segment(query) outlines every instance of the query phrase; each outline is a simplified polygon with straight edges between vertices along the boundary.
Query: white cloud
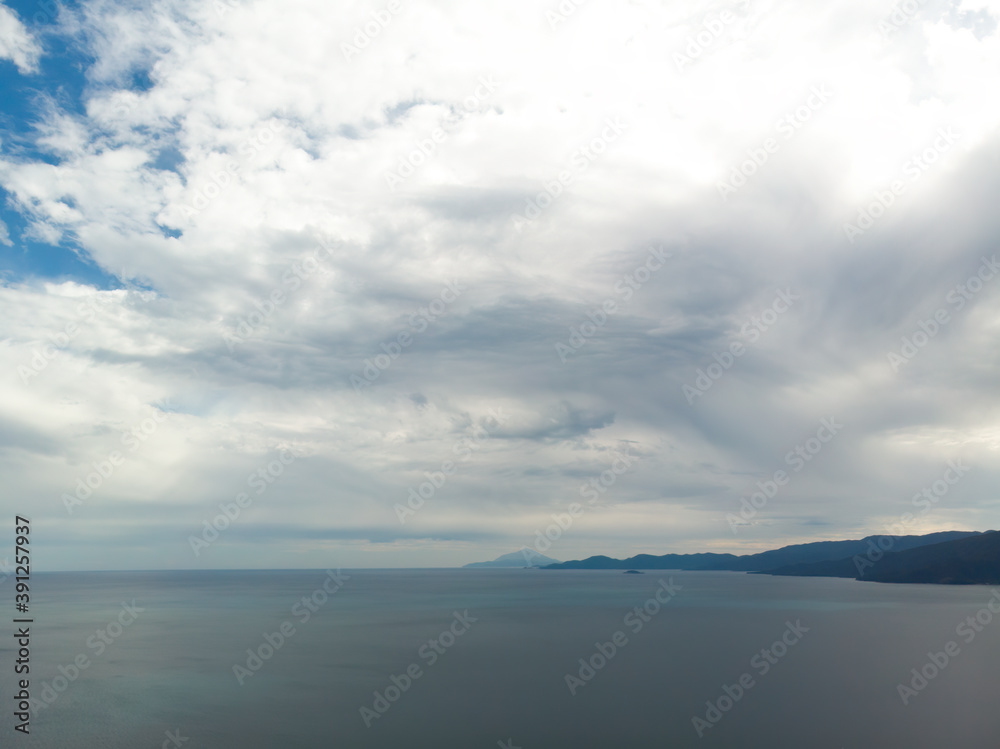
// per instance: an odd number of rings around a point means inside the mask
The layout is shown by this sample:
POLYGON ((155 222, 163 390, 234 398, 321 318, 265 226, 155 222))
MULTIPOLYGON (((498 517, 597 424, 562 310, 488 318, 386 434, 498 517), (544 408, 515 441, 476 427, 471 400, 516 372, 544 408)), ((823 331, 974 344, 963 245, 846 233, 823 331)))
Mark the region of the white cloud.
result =
POLYGON ((38 68, 38 59, 42 53, 42 49, 32 34, 28 31, 14 12, 5 5, 0 5, 0 59, 11 60, 22 74, 26 74, 36 72, 38 68))
MULTIPOLYGON (((997 405, 990 361, 964 397, 954 395, 954 367, 983 338, 997 292, 983 291, 975 314, 961 318, 904 372, 892 377, 884 355, 995 245, 998 226, 976 196, 992 194, 998 111, 984 73, 1000 62, 999 37, 928 15, 886 41, 877 28, 892 6, 842 0, 822 11, 788 2, 731 6, 736 19, 688 66, 675 61, 719 8, 698 4, 583 6, 553 31, 537 3, 407 5, 349 62, 341 53, 381 6, 361 3, 335 12, 325 2, 303 0, 290 4, 90 3, 63 20, 62 29, 94 56, 83 111, 46 109, 35 144, 52 158, 0 155, 0 182, 36 237, 77 243, 103 268, 133 284, 129 292, 9 284, 0 293, 0 337, 12 367, 0 390, 0 412, 32 456, 2 457, 20 496, 60 515, 59 497, 88 465, 116 447, 122 430, 171 398, 182 410, 74 520, 85 539, 113 522, 155 538, 153 523, 170 524, 147 564, 195 565, 182 540, 280 444, 301 444, 311 452, 268 496, 255 521, 209 564, 280 563, 288 549, 305 543, 313 561, 334 548, 356 563, 374 553, 421 563, 466 561, 469 540, 491 534, 514 548, 528 542, 540 519, 578 497, 579 484, 606 468, 610 451, 631 440, 647 456, 573 542, 553 554, 695 548, 731 533, 723 518, 755 479, 771 472, 822 416, 837 415, 853 427, 775 507, 789 523, 754 527, 739 544, 798 540, 820 532, 804 523, 819 514, 843 533, 885 513, 886 497, 907 494, 907 477, 953 448, 922 439, 901 446, 900 433, 953 433, 997 405), (391 509, 498 405, 516 414, 521 432, 491 439, 406 529, 391 509), (692 408, 680 389, 770 303, 776 288, 793 285, 804 299, 692 408), (950 125, 962 135, 856 246, 845 241, 842 227, 950 125), (553 349, 607 297, 623 302, 621 310, 564 366, 553 349), (27 385, 18 374, 74 316, 79 294, 105 300, 27 385), (638 268, 651 241, 668 247, 675 259, 625 302, 615 283, 638 268), (724 203, 716 186, 770 137, 781 147, 724 203), (414 341, 360 394, 349 383, 403 331, 414 341), (574 177, 538 219, 519 231, 510 219, 565 171, 574 177), (451 278, 468 288, 424 331, 411 322, 451 278), (285 296, 235 351, 223 340, 276 289, 285 296), (816 85, 834 93, 786 138, 779 121, 804 105, 816 85), (384 178, 415 152, 421 162, 394 192, 384 178), (263 552, 251 539, 267 522, 273 526, 263 552), (600 140, 610 118, 624 122, 623 133, 600 140), (323 235, 340 241, 330 255, 317 248, 323 235), (294 272, 311 254, 319 258, 314 272, 294 272), (950 411, 912 405, 949 398, 950 411), (136 73, 147 74, 151 86, 131 86, 136 73)), ((968 490, 969 518, 987 497, 968 490)))

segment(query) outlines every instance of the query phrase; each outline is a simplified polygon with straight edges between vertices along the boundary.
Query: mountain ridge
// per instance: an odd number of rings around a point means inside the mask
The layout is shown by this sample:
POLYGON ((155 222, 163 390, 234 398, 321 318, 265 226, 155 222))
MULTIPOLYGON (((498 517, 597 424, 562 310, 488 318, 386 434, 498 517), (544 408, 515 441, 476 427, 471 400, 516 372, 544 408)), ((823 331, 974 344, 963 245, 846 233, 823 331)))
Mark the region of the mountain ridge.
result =
POLYGON ((601 555, 544 566, 548 570, 569 569, 672 569, 696 571, 728 571, 761 572, 800 565, 838 562, 851 559, 855 556, 881 550, 880 542, 890 538, 889 546, 895 553, 983 535, 978 531, 943 531, 924 535, 894 536, 874 535, 855 540, 823 541, 791 545, 750 555, 739 555, 705 552, 690 554, 638 555, 622 560, 601 555))
POLYGON ((559 564, 559 561, 541 554, 534 550, 527 547, 523 547, 517 551, 502 555, 494 560, 482 562, 477 562, 466 564, 461 568, 487 568, 510 569, 538 567, 542 567, 553 564, 559 564))
POLYGON ((1000 533, 992 530, 977 535, 898 551, 876 549, 869 553, 839 560, 815 563, 801 563, 756 573, 780 576, 815 576, 852 578, 862 581, 897 583, 970 584, 1000 584, 1000 533))

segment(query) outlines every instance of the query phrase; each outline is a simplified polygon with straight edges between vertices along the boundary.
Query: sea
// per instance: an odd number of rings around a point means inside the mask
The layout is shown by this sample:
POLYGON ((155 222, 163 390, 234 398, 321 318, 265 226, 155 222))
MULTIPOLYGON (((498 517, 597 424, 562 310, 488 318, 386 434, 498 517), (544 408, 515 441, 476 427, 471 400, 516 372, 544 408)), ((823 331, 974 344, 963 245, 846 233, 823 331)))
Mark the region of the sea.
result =
POLYGON ((790 578, 727 572, 421 569, 83 572, 33 573, 29 612, 15 611, 13 578, 0 585, 0 748, 213 749, 379 748, 509 749, 721 747, 839 749, 903 747, 996 749, 1000 744, 1000 616, 1000 590, 985 586, 892 585, 831 578, 790 578))

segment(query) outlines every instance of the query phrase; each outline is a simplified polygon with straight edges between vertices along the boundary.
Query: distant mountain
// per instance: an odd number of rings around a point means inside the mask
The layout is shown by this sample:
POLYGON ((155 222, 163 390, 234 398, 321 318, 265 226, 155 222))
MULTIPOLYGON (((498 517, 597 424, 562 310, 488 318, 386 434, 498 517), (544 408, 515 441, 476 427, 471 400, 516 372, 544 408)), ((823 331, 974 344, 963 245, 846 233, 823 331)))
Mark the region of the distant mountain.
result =
POLYGON ((642 554, 622 560, 612 558, 605 556, 593 556, 583 560, 566 562, 550 565, 545 569, 673 569, 696 570, 724 570, 739 569, 735 566, 741 558, 731 554, 698 553, 696 554, 670 554, 659 556, 642 554))
POLYGON ((549 565, 545 569, 664 569, 762 572, 796 565, 838 561, 859 554, 864 555, 881 540, 884 546, 890 538, 892 551, 901 551, 981 535, 977 532, 949 531, 918 536, 870 536, 859 540, 829 541, 792 545, 751 555, 740 555, 710 553, 653 555, 643 554, 621 560, 603 556, 595 556, 582 560, 549 565))
POLYGON ((744 557, 747 571, 762 571, 792 564, 813 563, 838 560, 858 554, 865 554, 872 548, 879 549, 879 542, 894 552, 900 552, 906 550, 979 535, 979 532, 947 531, 921 535, 899 536, 870 536, 857 540, 816 542, 807 544, 793 545, 744 557), (891 539, 891 546, 885 539, 891 539))
POLYGON ((800 563, 761 572, 770 575, 844 577, 867 581, 903 583, 974 584, 1000 584, 1000 532, 989 531, 974 536, 898 551, 892 547, 882 555, 877 550, 870 553, 863 553, 839 560, 808 564, 800 563))
POLYGON ((558 560, 546 556, 524 546, 521 550, 503 555, 492 561, 472 563, 464 565, 464 568, 514 568, 543 567, 554 564, 559 564, 558 560))

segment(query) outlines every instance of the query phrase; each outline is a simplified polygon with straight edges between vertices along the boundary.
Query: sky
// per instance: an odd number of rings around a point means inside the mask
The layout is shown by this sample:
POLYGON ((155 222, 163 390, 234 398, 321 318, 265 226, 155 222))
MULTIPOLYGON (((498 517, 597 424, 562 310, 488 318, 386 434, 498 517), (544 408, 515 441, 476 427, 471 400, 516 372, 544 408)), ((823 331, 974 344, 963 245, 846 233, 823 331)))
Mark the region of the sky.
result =
POLYGON ((66 3, 19 1, 0 6, 0 501, 5 516, 30 516, 36 570, 455 566, 530 547, 557 559, 708 551, 746 553, 809 541, 1000 527, 1000 264, 1000 99, 997 95, 1000 3, 975 0, 658 2, 351 2, 246 0, 66 3))

